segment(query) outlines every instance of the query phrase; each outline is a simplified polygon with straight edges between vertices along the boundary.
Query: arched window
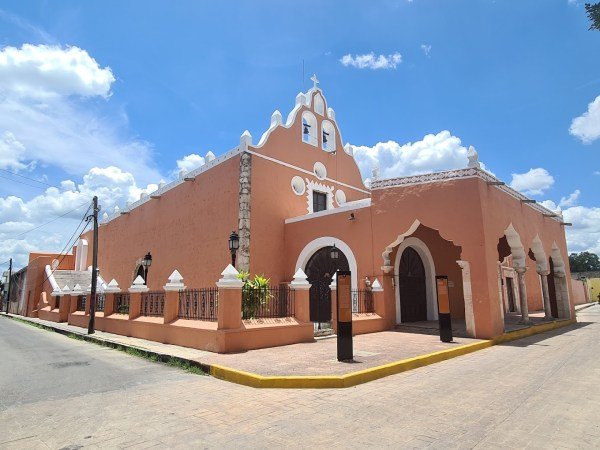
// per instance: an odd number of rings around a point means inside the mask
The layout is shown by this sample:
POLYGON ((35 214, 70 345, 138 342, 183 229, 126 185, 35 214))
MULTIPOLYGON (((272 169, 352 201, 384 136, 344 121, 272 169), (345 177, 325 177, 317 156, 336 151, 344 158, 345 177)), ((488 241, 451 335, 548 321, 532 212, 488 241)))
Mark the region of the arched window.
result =
POLYGON ((315 116, 311 112, 305 111, 302 116, 302 138, 303 142, 308 143, 314 146, 318 146, 317 139, 317 124, 315 116))
POLYGON ((336 142, 335 129, 331 122, 327 121, 323 121, 322 126, 322 149, 329 152, 334 152, 336 149, 336 142))

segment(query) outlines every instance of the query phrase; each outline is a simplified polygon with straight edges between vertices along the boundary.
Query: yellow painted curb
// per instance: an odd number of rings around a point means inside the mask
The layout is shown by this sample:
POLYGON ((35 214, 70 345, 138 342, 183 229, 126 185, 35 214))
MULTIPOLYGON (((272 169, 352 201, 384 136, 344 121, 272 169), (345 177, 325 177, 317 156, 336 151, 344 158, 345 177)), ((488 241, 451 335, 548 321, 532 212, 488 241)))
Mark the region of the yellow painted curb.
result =
POLYGON ((228 367, 217 365, 210 365, 210 375, 220 379, 238 384, 256 388, 310 388, 314 389, 333 388, 344 388, 354 386, 385 377, 450 359, 506 342, 549 331, 576 323, 576 319, 555 321, 505 333, 495 338, 414 357, 367 369, 342 375, 320 376, 267 376, 236 370, 228 367))

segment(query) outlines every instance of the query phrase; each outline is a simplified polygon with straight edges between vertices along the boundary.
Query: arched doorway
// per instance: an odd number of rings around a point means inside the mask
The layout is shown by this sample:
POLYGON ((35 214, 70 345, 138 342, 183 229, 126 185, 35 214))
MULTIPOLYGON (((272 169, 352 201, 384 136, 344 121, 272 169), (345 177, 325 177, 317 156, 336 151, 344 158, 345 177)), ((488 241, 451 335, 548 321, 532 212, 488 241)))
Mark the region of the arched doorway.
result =
POLYGON ((332 318, 330 285, 337 270, 349 271, 349 263, 345 254, 338 248, 339 257, 333 260, 330 255, 331 246, 327 246, 319 249, 311 256, 306 265, 305 272, 307 276, 307 280, 311 283, 310 294, 310 320, 317 324, 317 328, 329 328, 332 318))
POLYGON ((398 279, 398 285, 400 301, 401 317, 402 322, 406 322, 427 321, 427 301, 426 278, 425 268, 422 260, 417 251, 411 247, 406 247, 402 253, 399 266, 398 279))

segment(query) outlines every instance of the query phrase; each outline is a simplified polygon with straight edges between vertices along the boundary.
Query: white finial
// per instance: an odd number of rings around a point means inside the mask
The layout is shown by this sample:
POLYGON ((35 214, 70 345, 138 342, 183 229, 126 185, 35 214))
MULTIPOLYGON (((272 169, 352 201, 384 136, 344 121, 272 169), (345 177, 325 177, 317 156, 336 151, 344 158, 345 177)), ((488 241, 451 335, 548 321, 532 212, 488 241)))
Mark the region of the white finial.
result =
POLYGON ((107 286, 106 291, 107 292, 120 292, 120 288, 116 280, 114 279, 112 279, 107 286))
POLYGON ((74 294, 77 293, 81 293, 82 291, 82 289, 80 285, 78 284, 76 284, 73 289, 72 293, 74 294))
POLYGON ((165 185, 165 183, 166 182, 163 181, 159 182, 158 186, 158 190, 162 189, 165 185))
POLYGON ((296 97, 296 106, 301 105, 306 105, 306 97, 304 93, 299 93, 296 97))
POLYGON ((70 292, 71 290, 68 285, 66 285, 62 288, 62 292, 67 293, 65 292, 70 292))
POLYGON ((467 157, 469 161, 468 164, 468 168, 474 168, 481 169, 481 166, 478 160, 478 154, 476 150, 473 146, 469 146, 467 153, 467 157))
POLYGON ((181 274, 176 270, 175 269, 169 277, 169 282, 164 286, 164 290, 167 291, 177 291, 182 290, 186 288, 183 283, 183 278, 181 274))
POLYGON ((115 205, 114 210, 113 208, 114 213, 118 213, 120 212, 120 208, 117 206, 119 205, 115 205))
POLYGON ((206 162, 210 162, 217 158, 216 157, 215 155, 212 151, 208 151, 206 154, 205 159, 206 162))
POLYGON ((252 145, 252 137, 249 131, 245 130, 241 136, 240 139, 240 144, 245 150, 250 145, 252 145))
POLYGON ((282 124, 282 117, 281 113, 277 110, 275 110, 272 115, 271 118, 271 126, 278 126, 282 124))
POLYGON ((108 219, 109 216, 107 212, 104 212, 102 217, 104 218, 102 219, 108 219))
POLYGON ((372 287, 372 292, 378 292, 383 291, 382 285, 380 283, 377 278, 373 281, 371 288, 372 287))
POLYGON ((332 280, 330 284, 330 289, 333 290, 337 290, 337 270, 333 275, 332 280))
POLYGON ((311 285, 307 280, 307 276, 304 271, 300 268, 298 268, 298 269, 294 275, 294 278, 290 284, 290 288, 295 289, 310 289, 311 285))
POLYGON ((140 194, 140 200, 141 200, 147 197, 147 193, 146 191, 142 191, 140 194))
POLYGON ((219 288, 239 288, 241 289, 244 283, 241 279, 238 278, 239 273, 230 263, 224 270, 221 274, 222 278, 216 283, 219 288))
POLYGON ((309 79, 314 83, 313 87, 316 88, 317 88, 317 83, 318 85, 319 81, 317 78, 316 74, 312 74, 314 75, 309 79))
POLYGON ((148 291, 148 287, 145 284, 145 282, 143 278, 139 275, 138 275, 133 282, 132 286, 129 288, 129 292, 144 292, 148 291))
POLYGON ((182 180, 184 179, 187 172, 185 169, 181 169, 179 172, 179 179, 182 180))

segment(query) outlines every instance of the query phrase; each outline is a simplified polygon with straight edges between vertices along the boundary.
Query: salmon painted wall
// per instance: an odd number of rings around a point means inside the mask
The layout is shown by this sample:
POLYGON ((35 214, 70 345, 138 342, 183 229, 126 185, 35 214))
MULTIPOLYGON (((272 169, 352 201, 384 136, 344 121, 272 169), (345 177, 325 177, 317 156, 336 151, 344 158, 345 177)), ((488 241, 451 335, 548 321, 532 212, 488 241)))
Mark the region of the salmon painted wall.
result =
POLYGON ((41 293, 45 291, 48 295, 53 290, 46 278, 45 267, 52 264, 55 259, 61 262, 58 267, 59 270, 72 270, 74 266, 74 255, 62 255, 51 253, 41 253, 30 253, 27 269, 25 292, 27 308, 27 316, 37 316, 38 303, 41 293))
MULTIPOLYGON (((543 216, 543 214, 497 188, 486 184, 483 180, 479 180, 479 192, 481 196, 487 252, 497 251, 498 240, 504 235, 504 231, 512 224, 519 235, 526 255, 532 247, 534 238, 539 235, 547 260, 551 255, 553 243, 557 246, 560 251, 567 275, 567 283, 571 302, 572 318, 574 313, 570 283, 568 256, 564 228, 557 220, 543 216)), ((543 309, 543 303, 539 276, 536 272, 536 263, 527 256, 526 260, 527 268, 526 277, 527 291, 530 309, 543 309)))
MULTIPOLYGON (((173 270, 177 269, 183 275, 186 286, 194 288, 213 287, 230 260, 227 240, 232 230, 238 230, 239 194, 239 173, 240 157, 236 155, 220 164, 196 176, 195 180, 186 182, 166 192, 158 199, 152 199, 131 211, 99 227, 99 241, 98 264, 102 276, 107 282, 115 278, 123 290, 129 288, 134 278, 137 260, 148 252, 152 253, 153 261, 148 273, 148 285, 151 290, 162 289, 173 270)), ((87 265, 91 265, 93 238, 89 231, 84 237, 89 243, 88 260, 87 265)))
MULTIPOLYGON (((289 128, 282 126, 275 128, 261 147, 252 147, 248 149, 259 154, 252 155, 251 206, 250 273, 264 274, 271 279, 272 284, 290 280, 293 273, 286 262, 289 251, 288 242, 285 237, 285 219, 306 215, 309 207, 309 181, 333 188, 332 193, 334 197, 339 190, 343 191, 347 202, 370 197, 368 191, 364 185, 357 165, 353 157, 344 151, 340 134, 335 121, 314 111, 314 100, 310 107, 302 106, 296 114, 295 120, 289 128), (335 131, 335 153, 322 150, 321 145, 315 146, 302 141, 302 113, 309 110, 316 117, 317 137, 321 136, 322 120, 328 120, 335 131), (292 189, 292 179, 296 176, 301 177, 305 185, 305 192, 298 196, 292 189), (326 179, 319 179, 314 172, 314 166, 318 161, 326 167, 326 179), (283 162, 287 165, 281 164, 260 155, 283 162)), ((334 198, 333 205, 334 209, 340 206, 334 198)), ((327 111, 326 102, 323 110, 327 111)), ((313 91, 312 97, 318 94, 313 91)))

